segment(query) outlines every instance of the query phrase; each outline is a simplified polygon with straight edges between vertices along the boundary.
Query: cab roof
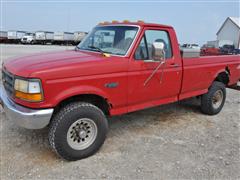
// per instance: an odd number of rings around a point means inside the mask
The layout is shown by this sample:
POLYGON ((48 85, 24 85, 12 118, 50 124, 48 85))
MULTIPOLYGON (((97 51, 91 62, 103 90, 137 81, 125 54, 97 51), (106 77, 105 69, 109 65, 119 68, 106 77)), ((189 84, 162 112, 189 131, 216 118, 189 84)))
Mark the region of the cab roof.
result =
POLYGON ((123 25, 130 26, 128 25, 132 26, 131 25, 143 27, 156 27, 169 28, 173 29, 173 27, 168 25, 159 24, 155 23, 148 23, 141 21, 134 22, 126 21, 121 22, 115 21, 111 21, 113 22, 103 22, 98 24, 98 26, 112 26, 123 25))

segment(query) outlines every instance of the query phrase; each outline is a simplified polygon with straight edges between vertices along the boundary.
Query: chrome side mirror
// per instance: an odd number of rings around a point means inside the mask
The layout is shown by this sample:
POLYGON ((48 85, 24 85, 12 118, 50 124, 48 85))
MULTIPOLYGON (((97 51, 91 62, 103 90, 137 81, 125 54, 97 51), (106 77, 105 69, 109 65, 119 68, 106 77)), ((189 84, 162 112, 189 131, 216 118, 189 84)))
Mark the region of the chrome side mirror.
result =
POLYGON ((160 61, 165 59, 165 55, 164 44, 163 42, 155 42, 153 43, 153 47, 152 56, 154 61, 160 61))

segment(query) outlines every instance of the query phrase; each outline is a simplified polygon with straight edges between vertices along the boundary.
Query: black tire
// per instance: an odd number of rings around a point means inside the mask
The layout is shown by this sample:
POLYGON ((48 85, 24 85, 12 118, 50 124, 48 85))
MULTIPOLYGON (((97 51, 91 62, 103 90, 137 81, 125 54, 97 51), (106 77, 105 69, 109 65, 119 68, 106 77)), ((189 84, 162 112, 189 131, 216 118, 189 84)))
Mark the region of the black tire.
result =
POLYGON ((72 161, 82 159, 92 155, 97 152, 104 142, 105 140, 108 129, 108 122, 103 112, 97 107, 89 103, 81 102, 74 102, 76 103, 71 103, 62 108, 59 112, 55 114, 50 124, 49 134, 48 139, 49 137, 49 142, 53 150, 61 157, 67 160, 72 161), (87 118, 93 121, 96 125, 97 129, 95 139, 92 144, 90 144, 87 148, 80 150, 76 150, 70 146, 67 140, 67 135, 70 128, 72 124, 76 123, 80 119, 85 119, 87 118))
POLYGON ((202 95, 201 100, 201 110, 204 114, 213 115, 218 114, 220 112, 224 105, 226 97, 226 91, 225 84, 221 83, 223 82, 214 81, 209 89, 208 93, 202 95), (222 92, 222 99, 217 107, 214 107, 214 105, 213 101, 217 92, 221 94, 222 92))

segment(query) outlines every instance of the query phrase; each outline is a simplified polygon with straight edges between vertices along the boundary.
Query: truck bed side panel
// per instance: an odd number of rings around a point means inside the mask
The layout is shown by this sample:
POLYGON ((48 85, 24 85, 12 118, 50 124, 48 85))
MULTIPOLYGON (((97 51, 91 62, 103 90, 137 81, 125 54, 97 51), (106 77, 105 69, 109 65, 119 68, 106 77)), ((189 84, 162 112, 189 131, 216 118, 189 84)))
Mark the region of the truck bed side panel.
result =
POLYGON ((232 55, 227 56, 217 56, 194 58, 187 58, 183 59, 183 69, 184 67, 183 76, 183 81, 181 93, 178 99, 182 99, 186 98, 203 94, 207 92, 210 86, 219 73, 224 72, 225 72, 227 68, 230 72, 230 80, 228 85, 231 85, 236 83, 240 78, 240 61, 239 56, 232 55))

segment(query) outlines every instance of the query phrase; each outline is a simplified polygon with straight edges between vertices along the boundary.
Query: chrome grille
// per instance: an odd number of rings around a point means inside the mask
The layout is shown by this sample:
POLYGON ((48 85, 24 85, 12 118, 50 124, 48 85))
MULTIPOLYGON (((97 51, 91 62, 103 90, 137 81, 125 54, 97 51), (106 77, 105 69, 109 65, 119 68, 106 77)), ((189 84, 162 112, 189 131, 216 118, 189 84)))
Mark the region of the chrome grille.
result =
POLYGON ((12 96, 14 92, 14 77, 11 73, 7 72, 4 68, 2 71, 2 79, 3 85, 8 95, 12 96))

